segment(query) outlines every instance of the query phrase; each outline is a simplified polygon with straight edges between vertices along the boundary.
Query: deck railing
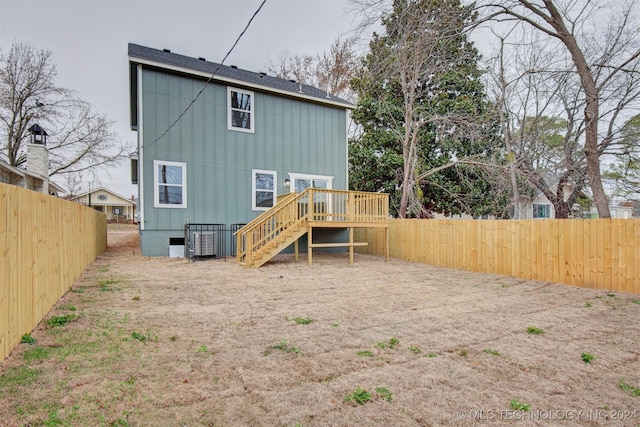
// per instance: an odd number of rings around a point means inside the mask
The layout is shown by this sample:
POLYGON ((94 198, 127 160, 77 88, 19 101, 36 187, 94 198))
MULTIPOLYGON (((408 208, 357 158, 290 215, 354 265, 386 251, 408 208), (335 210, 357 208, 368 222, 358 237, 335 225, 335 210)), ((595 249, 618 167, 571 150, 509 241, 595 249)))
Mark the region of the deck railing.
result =
POLYGON ((308 221, 328 221, 351 222, 383 222, 388 220, 389 211, 388 204, 388 195, 386 194, 324 189, 314 188, 309 188, 302 194, 301 205, 309 211, 308 221))
POLYGON ((294 193, 279 198, 277 205, 259 216, 242 228, 236 234, 237 249, 236 253, 238 262, 246 261, 250 265, 254 253, 288 229, 305 226, 307 221, 320 222, 379 223, 387 221, 389 216, 389 208, 388 195, 384 194, 313 188, 309 188, 298 194, 294 193))

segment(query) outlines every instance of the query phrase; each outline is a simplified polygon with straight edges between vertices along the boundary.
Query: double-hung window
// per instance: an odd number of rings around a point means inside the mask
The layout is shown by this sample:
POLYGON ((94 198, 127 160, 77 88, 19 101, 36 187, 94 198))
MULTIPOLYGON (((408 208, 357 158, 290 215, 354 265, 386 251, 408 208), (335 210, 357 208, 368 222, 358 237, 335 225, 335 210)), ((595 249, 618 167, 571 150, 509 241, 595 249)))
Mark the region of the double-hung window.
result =
POLYGON ((550 205, 546 204, 533 204, 533 218, 550 218, 550 205))
POLYGON ((154 160, 154 207, 159 208, 187 208, 186 191, 186 163, 154 160))
POLYGON ((253 169, 252 172, 252 210, 267 210, 275 205, 276 201, 276 192, 277 174, 275 171, 257 170, 253 169))
POLYGON ((227 88, 228 100, 228 129, 233 130, 254 133, 254 113, 253 109, 254 99, 254 92, 229 87, 227 88))

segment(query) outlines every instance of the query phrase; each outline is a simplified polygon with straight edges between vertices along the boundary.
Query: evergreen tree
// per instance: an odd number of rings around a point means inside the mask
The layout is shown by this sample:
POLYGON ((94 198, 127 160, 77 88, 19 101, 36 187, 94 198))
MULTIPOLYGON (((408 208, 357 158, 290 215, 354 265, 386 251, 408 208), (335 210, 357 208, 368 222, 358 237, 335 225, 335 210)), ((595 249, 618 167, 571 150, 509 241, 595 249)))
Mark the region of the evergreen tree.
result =
POLYGON ((401 217, 430 217, 433 212, 505 215, 509 195, 501 193, 491 180, 504 169, 493 167, 498 153, 497 123, 487 100, 478 65, 479 54, 465 34, 465 28, 475 20, 472 8, 461 5, 459 0, 395 0, 390 14, 383 18, 384 34, 374 34, 363 68, 353 84, 359 100, 352 119, 361 126, 362 134, 350 142, 350 187, 357 190, 390 192, 392 212, 401 217))

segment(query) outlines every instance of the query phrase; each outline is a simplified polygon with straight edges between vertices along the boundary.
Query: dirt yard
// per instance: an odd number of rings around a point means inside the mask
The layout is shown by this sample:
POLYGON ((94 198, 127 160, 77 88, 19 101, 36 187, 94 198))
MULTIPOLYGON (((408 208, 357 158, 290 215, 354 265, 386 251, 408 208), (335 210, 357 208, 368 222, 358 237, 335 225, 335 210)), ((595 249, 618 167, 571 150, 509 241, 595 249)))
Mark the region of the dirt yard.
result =
POLYGON ((32 334, 35 344, 21 344, 0 366, 0 425, 235 426, 412 426, 494 424, 517 425, 640 425, 640 296, 591 290, 493 275, 472 273, 359 255, 351 266, 347 254, 314 254, 314 265, 309 268, 304 257, 299 264, 286 254, 258 269, 243 269, 231 259, 190 262, 178 259, 140 257, 135 231, 123 225, 109 230, 109 249, 97 259, 32 334), (78 316, 62 326, 53 326, 46 319, 69 314, 78 316))

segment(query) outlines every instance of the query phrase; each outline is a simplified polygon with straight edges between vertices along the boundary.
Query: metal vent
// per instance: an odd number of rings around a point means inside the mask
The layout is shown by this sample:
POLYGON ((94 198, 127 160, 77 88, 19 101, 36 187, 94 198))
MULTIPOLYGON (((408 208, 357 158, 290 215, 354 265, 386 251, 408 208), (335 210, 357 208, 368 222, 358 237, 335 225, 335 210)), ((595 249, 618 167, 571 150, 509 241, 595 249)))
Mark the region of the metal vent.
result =
POLYGON ((204 231, 200 232, 194 232, 194 255, 199 256, 211 256, 215 255, 214 248, 214 231, 204 231))

